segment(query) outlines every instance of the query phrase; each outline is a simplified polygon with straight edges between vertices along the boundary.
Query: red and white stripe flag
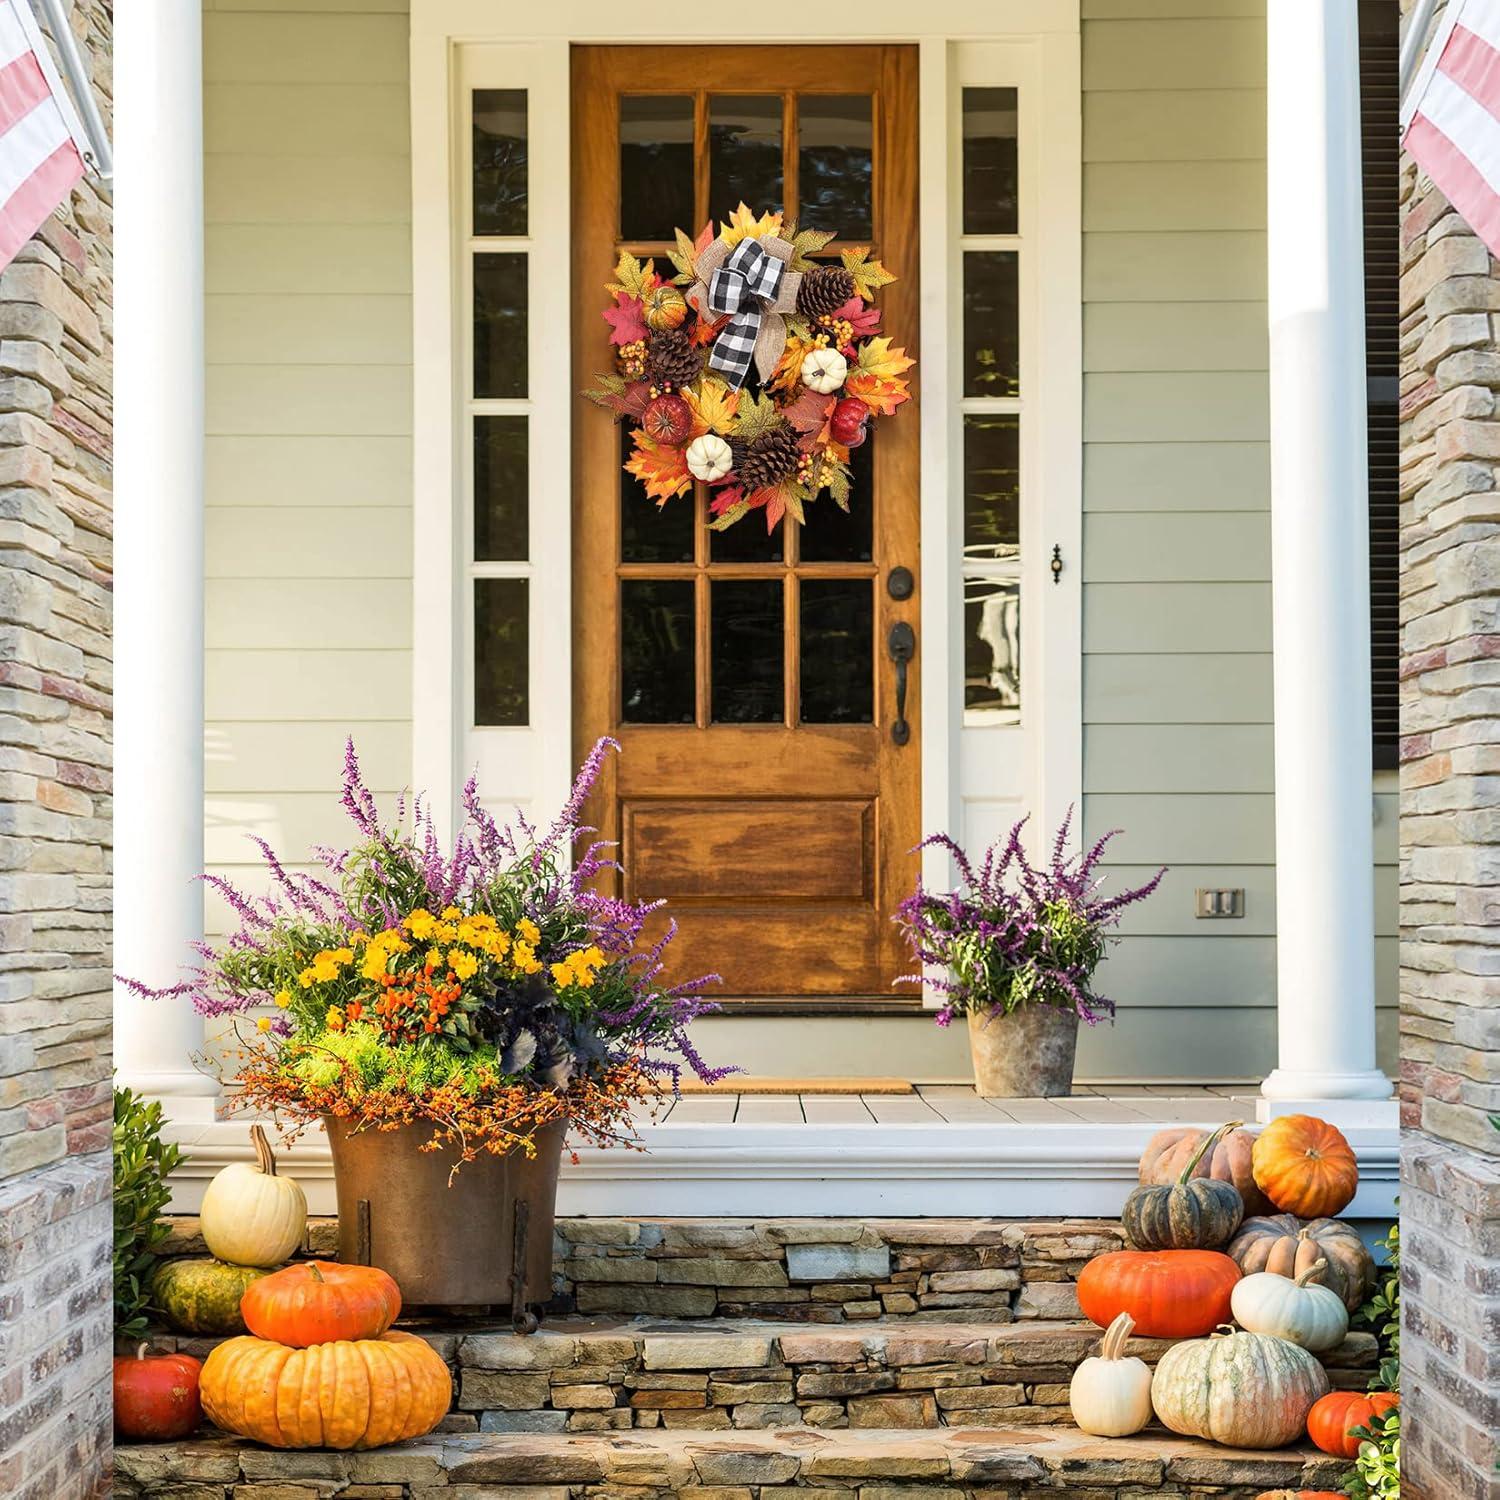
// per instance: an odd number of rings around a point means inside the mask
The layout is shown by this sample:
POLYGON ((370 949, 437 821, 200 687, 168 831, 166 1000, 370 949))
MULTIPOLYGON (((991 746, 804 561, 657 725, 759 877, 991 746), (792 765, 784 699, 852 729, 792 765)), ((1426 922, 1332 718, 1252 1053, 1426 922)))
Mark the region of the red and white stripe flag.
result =
POLYGON ((0 0, 0 269, 9 263, 45 220, 65 200, 86 169, 78 144, 80 130, 77 119, 26 0, 0 0))
POLYGON ((1500 255, 1500 0, 1449 0, 1423 63, 1402 107, 1403 145, 1494 254, 1500 255))

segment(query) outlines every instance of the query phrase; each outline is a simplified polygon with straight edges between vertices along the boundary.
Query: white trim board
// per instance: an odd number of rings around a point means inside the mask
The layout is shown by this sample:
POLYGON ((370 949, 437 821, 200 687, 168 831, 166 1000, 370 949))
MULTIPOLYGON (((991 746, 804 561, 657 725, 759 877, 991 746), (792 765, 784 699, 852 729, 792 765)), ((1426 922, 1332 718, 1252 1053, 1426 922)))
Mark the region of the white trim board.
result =
MULTIPOLYGON (((669 1122, 639 1131, 646 1152, 580 1147, 576 1164, 563 1160, 558 1203, 559 1214, 602 1216, 883 1216, 1116 1217, 1137 1181, 1138 1158, 1159 1124, 1035 1124, 674 1125, 669 1122)), ((172 1175, 174 1213, 197 1212, 206 1182, 226 1163, 250 1158, 245 1121, 222 1121, 206 1126, 172 1124, 166 1133, 184 1147, 185 1163, 172 1175)), ((1360 1191, 1342 1217, 1378 1221, 1394 1218, 1399 1179, 1398 1130, 1393 1120, 1346 1130, 1360 1162, 1360 1191)), ((321 1129, 314 1129, 282 1156, 283 1169, 303 1185, 313 1214, 335 1213, 331 1158, 321 1129)))

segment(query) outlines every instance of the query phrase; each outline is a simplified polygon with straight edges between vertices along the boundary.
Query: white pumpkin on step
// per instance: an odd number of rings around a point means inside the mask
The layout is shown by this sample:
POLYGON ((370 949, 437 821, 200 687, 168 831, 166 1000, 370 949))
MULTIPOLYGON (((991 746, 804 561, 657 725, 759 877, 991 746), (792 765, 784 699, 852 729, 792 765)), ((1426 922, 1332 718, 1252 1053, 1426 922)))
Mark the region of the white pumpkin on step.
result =
POLYGON ((216 1174, 205 1192, 199 1216, 201 1230, 210 1253, 218 1259, 242 1266, 275 1267, 285 1261, 302 1241, 306 1229, 307 1203, 302 1187, 291 1178, 278 1176, 271 1147, 261 1125, 251 1126, 251 1138, 257 1158, 254 1163, 233 1163, 216 1174))
POLYGON ((1233 1286, 1230 1306, 1235 1319, 1246 1331, 1277 1336, 1316 1354, 1334 1349, 1346 1339, 1350 1317, 1341 1296, 1319 1282, 1329 1263, 1322 1258, 1293 1279, 1273 1272, 1254 1272, 1233 1286))
POLYGON ((1070 1388, 1070 1405, 1075 1423, 1081 1430, 1092 1435, 1107 1437, 1129 1436, 1142 1430, 1152 1418, 1151 1370, 1140 1358, 1123 1356, 1123 1349, 1135 1325, 1129 1313, 1122 1312, 1113 1320, 1103 1338, 1100 1355, 1083 1360, 1074 1372, 1070 1388))

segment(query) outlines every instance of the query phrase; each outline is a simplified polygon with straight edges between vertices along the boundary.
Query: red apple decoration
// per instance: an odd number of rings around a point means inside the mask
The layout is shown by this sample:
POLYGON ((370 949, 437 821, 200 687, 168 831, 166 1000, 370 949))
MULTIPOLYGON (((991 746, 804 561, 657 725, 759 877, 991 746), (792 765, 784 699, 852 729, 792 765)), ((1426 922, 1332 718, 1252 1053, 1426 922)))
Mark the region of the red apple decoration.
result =
POLYGON ((861 399, 847 396, 836 403, 830 421, 830 435, 835 442, 847 447, 857 447, 866 439, 866 424, 870 409, 861 399))
POLYGON ((116 1357, 113 1362, 114 1425, 116 1433, 125 1438, 148 1441, 168 1441, 188 1436, 202 1424, 199 1390, 200 1361, 182 1353, 147 1355, 148 1345, 142 1343, 134 1356, 116 1357))
POLYGON ((653 398, 646 406, 642 418, 642 428, 652 440, 665 445, 676 446, 686 441, 693 430, 693 413, 687 402, 679 396, 668 394, 653 398))

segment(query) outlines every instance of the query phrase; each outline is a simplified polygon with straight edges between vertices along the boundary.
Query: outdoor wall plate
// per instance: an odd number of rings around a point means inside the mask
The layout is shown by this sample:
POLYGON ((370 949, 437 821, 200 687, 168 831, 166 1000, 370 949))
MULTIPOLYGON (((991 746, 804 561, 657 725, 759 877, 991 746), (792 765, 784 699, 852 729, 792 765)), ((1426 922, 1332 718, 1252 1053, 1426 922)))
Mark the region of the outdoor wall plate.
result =
POLYGON ((1242 918, 1245 914, 1245 890, 1241 888, 1197 888, 1195 895, 1195 914, 1197 918, 1242 918))

